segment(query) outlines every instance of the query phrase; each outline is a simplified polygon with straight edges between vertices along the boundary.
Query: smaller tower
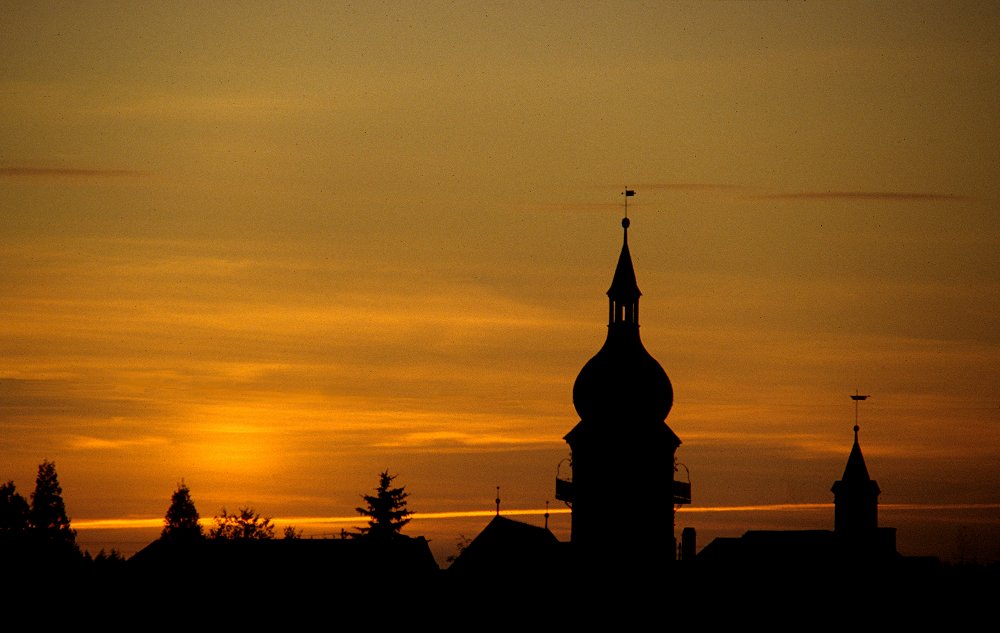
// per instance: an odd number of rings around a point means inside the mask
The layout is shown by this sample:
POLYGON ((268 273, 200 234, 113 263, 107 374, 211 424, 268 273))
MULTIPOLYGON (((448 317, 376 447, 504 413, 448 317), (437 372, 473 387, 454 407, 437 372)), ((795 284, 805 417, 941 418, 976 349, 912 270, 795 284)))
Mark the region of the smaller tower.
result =
POLYGON ((835 482, 831 490, 834 495, 835 513, 834 532, 842 537, 855 538, 874 534, 878 527, 878 497, 881 491, 876 481, 870 477, 858 440, 858 403, 867 399, 869 396, 856 394, 850 397, 855 401, 856 409, 854 432, 854 442, 842 478, 835 482))

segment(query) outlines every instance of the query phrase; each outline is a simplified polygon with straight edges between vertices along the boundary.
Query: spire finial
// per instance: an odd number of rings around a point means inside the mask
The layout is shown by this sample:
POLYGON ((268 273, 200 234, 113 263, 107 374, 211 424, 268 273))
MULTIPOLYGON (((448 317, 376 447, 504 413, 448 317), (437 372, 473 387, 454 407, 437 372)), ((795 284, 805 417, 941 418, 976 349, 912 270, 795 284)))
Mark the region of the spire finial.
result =
POLYGON ((626 230, 628 228, 629 222, 627 214, 627 210, 628 198, 635 195, 635 191, 630 189, 626 186, 624 191, 622 195, 626 196, 625 197, 624 208, 624 217, 622 221, 622 225, 626 230))
POLYGON ((496 508, 496 515, 499 516, 500 514, 500 505, 501 501, 500 496, 500 485, 496 486, 497 496, 495 500, 496 508))
POLYGON ((630 221, 627 214, 628 198, 635 195, 635 191, 630 189, 626 186, 624 191, 621 194, 625 196, 624 209, 624 216, 621 222, 624 232, 624 243, 627 243, 627 232, 630 225, 630 221))
POLYGON ((547 531, 549 528, 549 500, 546 500, 545 504, 546 510, 544 516, 544 526, 547 531))
POLYGON ((855 441, 857 441, 859 428, 858 421, 858 408, 859 402, 867 399, 870 395, 860 395, 859 390, 856 389, 856 393, 850 396, 855 402, 855 426, 854 424, 855 441))

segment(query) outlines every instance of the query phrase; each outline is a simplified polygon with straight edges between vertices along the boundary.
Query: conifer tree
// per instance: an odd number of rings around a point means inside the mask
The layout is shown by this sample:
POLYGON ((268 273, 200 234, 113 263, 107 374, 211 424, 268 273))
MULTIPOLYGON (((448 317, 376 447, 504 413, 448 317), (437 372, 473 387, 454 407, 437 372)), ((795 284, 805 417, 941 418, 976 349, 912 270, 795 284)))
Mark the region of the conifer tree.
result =
POLYGON ((177 489, 172 495, 171 502, 164 519, 164 527, 161 533, 161 539, 175 541, 189 541, 201 539, 204 535, 202 527, 199 522, 199 514, 191 497, 189 489, 182 479, 177 489))
POLYGON ((22 536, 29 530, 29 507, 27 501, 17 492, 13 480, 0 485, 0 537, 7 536, 22 536))
POLYGON ((45 460, 39 465, 35 489, 31 494, 31 505, 29 511, 29 519, 31 530, 40 540, 55 543, 63 543, 76 549, 75 531, 71 529, 70 520, 66 513, 65 506, 62 496, 62 489, 59 483, 54 462, 45 460))
POLYGON ((393 489, 392 484, 397 476, 389 474, 387 470, 379 474, 379 482, 374 495, 362 495, 367 507, 357 507, 356 511, 362 515, 368 517, 368 527, 358 528, 360 535, 377 539, 389 539, 398 535, 402 529, 410 520, 411 513, 406 507, 409 493, 405 492, 405 485, 393 489))

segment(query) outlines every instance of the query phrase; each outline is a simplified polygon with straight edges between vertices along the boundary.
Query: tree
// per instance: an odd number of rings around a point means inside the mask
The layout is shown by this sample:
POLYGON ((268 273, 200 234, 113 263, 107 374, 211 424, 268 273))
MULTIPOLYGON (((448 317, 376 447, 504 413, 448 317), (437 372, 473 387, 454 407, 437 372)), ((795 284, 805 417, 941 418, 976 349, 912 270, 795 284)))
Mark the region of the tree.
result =
POLYGON ((204 533, 199 521, 199 514, 191 497, 189 489, 182 479, 177 489, 172 495, 171 502, 164 519, 164 527, 161 533, 161 539, 174 541, 176 542, 198 540, 204 538, 204 533))
POLYGON ((250 507, 245 507, 240 509, 238 513, 228 514, 225 508, 222 508, 221 515, 214 517, 215 525, 209 532, 209 537, 215 539, 244 540, 263 540, 275 538, 275 527, 268 516, 263 518, 250 507))
POLYGON ((0 485, 0 560, 5 568, 5 573, 10 576, 10 570, 23 566, 32 566, 33 561, 28 552, 29 541, 30 537, 29 508, 27 501, 17 492, 13 480, 0 485))
POLYGON ((405 485, 394 489, 391 485, 398 475, 390 475, 387 470, 379 474, 379 482, 374 495, 362 495, 367 507, 359 507, 355 510, 362 515, 368 517, 368 527, 358 528, 360 535, 380 539, 388 539, 397 536, 401 530, 410 520, 411 512, 406 509, 406 500, 409 495, 405 490, 405 485))
POLYGON ((24 535, 29 529, 29 506, 27 502, 17 491, 13 480, 0 485, 0 536, 24 535))
POLYGON ((71 529, 70 522, 65 510, 65 506, 62 496, 62 489, 59 483, 54 462, 45 460, 39 465, 35 489, 31 494, 31 505, 29 511, 29 521, 32 532, 43 541, 64 544, 76 548, 75 531, 71 529))

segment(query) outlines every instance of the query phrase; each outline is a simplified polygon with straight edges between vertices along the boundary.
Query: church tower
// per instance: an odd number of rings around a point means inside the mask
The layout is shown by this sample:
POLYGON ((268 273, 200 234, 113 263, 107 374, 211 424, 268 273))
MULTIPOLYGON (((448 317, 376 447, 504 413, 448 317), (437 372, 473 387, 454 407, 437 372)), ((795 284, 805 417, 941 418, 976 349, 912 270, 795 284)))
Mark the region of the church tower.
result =
POLYGON ((572 506, 571 543, 576 556, 584 565, 608 568, 636 567, 659 568, 675 559, 674 518, 674 455, 681 441, 665 422, 673 402, 673 387, 664 369, 645 349, 639 337, 639 291, 628 245, 629 219, 622 219, 623 244, 609 291, 608 330, 604 345, 581 369, 573 387, 573 402, 581 421, 564 437, 571 450, 572 482, 557 480, 557 496, 572 506))
POLYGON ((849 538, 865 537, 874 533, 878 527, 878 497, 881 491, 876 481, 871 479, 859 445, 858 437, 859 427, 856 423, 854 427, 854 441, 842 478, 833 484, 834 502, 835 506, 834 529, 836 534, 849 538))
POLYGON ((870 396, 857 394, 849 396, 855 403, 854 442, 842 478, 835 482, 831 490, 834 494, 835 514, 835 532, 839 537, 854 540, 874 534, 878 527, 877 507, 880 489, 876 481, 871 479, 858 441, 858 403, 865 401, 870 396))
POLYGON ((845 560, 861 561, 875 563, 893 560, 896 556, 896 528, 878 527, 878 498, 881 492, 878 483, 870 477, 859 443, 859 427, 857 423, 857 404, 869 397, 865 395, 852 395, 855 405, 854 441, 842 477, 834 483, 831 489, 834 495, 834 533, 845 560))

